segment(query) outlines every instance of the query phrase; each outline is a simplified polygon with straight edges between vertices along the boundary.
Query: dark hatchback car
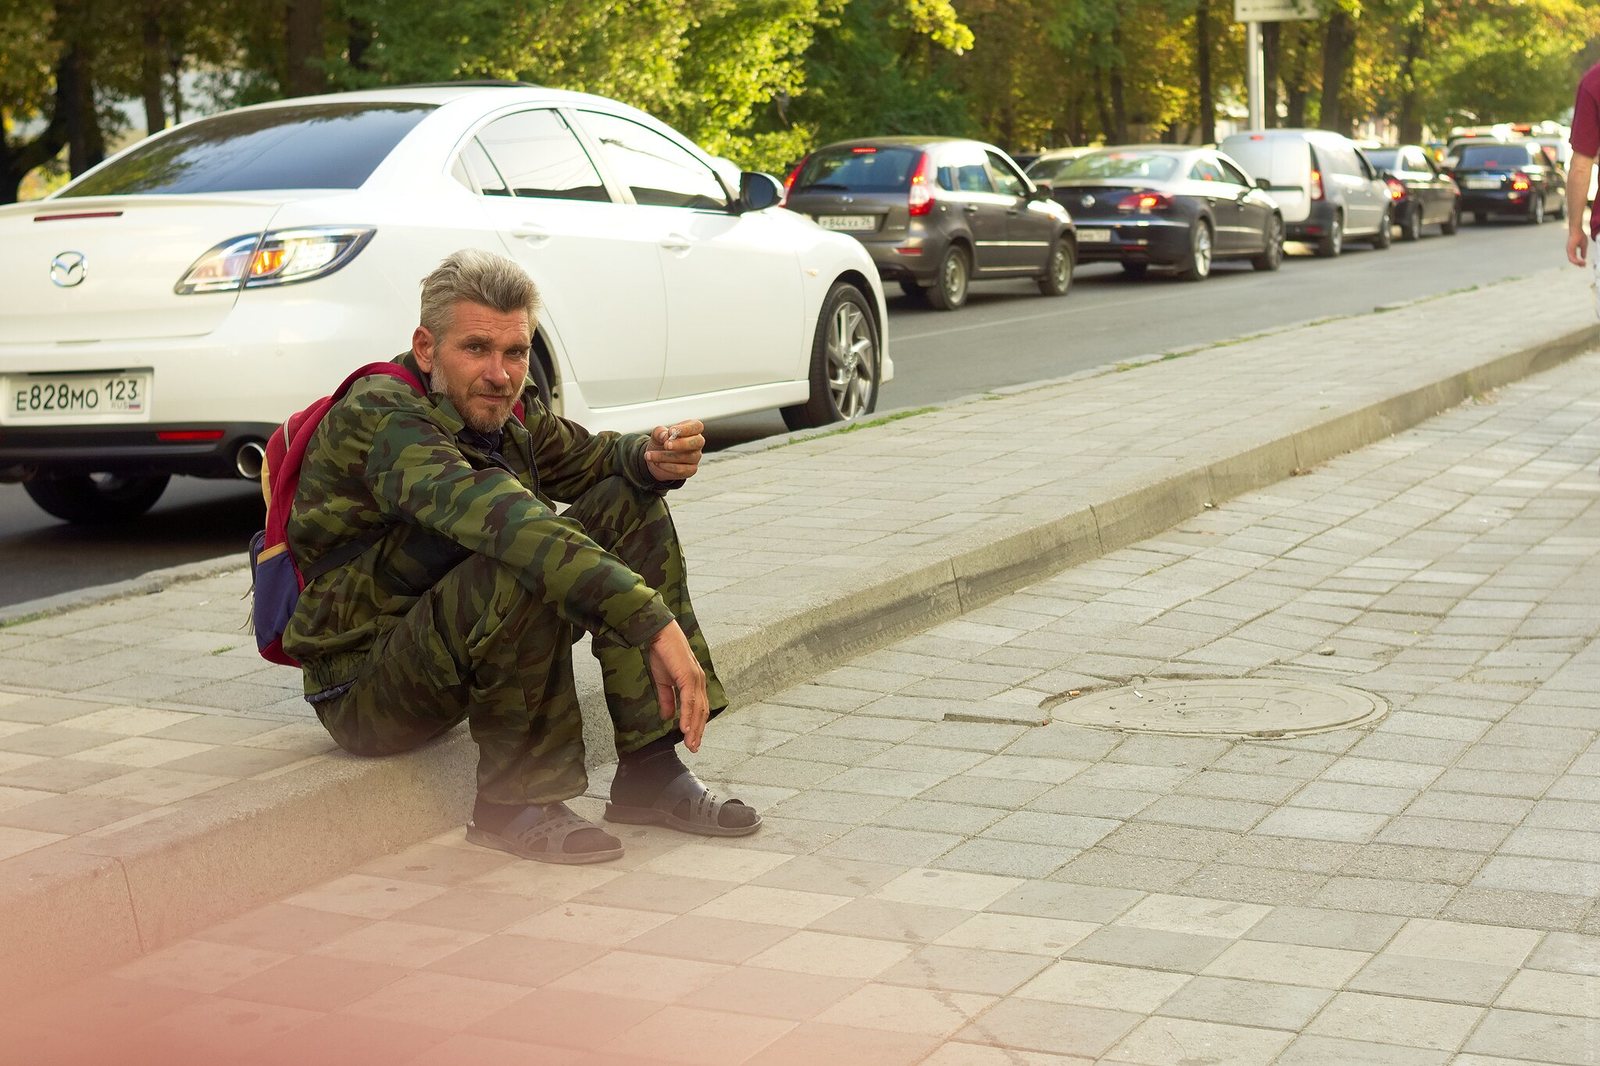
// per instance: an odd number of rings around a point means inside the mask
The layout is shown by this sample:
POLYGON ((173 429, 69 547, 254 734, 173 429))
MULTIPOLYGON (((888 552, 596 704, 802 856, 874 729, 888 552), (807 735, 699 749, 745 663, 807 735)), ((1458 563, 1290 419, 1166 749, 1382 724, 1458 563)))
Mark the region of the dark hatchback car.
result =
POLYGON ((1419 145, 1402 145, 1393 147, 1364 148, 1363 152, 1379 172, 1389 189, 1392 202, 1391 220, 1399 229, 1402 239, 1409 241, 1418 240, 1425 225, 1439 224, 1442 235, 1452 235, 1457 232, 1460 220, 1460 190, 1455 181, 1436 167, 1428 150, 1419 145))
POLYGON ((921 137, 889 137, 834 143, 811 152, 788 177, 785 207, 813 217, 821 226, 853 235, 865 246, 884 279, 897 281, 906 294, 921 297, 938 310, 953 310, 965 304, 973 280, 1034 278, 1042 294, 1060 296, 1068 292, 1078 255, 1071 216, 1031 182, 1005 153, 991 145, 964 139, 921 137))
POLYGON ((1213 150, 1183 146, 1122 146, 1093 152, 1071 160, 1054 174, 1052 195, 1073 213, 1082 261, 1116 261, 1129 276, 1142 277, 1150 267, 1169 268, 1188 281, 1208 277, 1217 258, 1247 257, 1257 270, 1276 271, 1283 257, 1284 223, 1277 204, 1226 155, 1213 150))
POLYGON ((1566 175, 1549 148, 1534 141, 1470 142, 1457 145, 1444 165, 1462 190, 1461 211, 1471 213, 1477 223, 1485 223, 1492 214, 1516 216, 1531 224, 1543 223, 1547 216, 1564 218, 1566 175))

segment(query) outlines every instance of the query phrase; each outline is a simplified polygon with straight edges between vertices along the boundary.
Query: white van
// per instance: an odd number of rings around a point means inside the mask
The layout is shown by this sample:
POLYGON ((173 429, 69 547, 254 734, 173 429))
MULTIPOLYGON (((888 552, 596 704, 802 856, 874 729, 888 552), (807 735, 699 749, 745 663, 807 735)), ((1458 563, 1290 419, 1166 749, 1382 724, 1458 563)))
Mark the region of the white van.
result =
POLYGON ((1287 239, 1313 243, 1319 256, 1338 256, 1346 238, 1367 238, 1375 249, 1387 248, 1391 238, 1390 196, 1375 169, 1350 139, 1330 131, 1314 129, 1271 129, 1240 132, 1223 139, 1218 148, 1242 165, 1253 178, 1265 179, 1267 189, 1281 207, 1287 239))

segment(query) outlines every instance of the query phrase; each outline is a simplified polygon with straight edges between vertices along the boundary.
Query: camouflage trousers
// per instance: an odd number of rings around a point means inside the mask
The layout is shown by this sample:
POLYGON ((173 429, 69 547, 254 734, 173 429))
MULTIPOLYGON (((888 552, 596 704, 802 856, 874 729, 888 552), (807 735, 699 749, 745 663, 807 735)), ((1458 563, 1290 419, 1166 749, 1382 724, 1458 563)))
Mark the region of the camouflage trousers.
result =
MULTIPOLYGON (((440 735, 465 719, 479 748, 477 790, 486 801, 508 804, 557 802, 581 794, 587 786, 582 722, 572 669, 571 647, 580 634, 523 584, 517 573, 486 556, 474 555, 447 572, 371 650, 348 691, 314 705, 321 720, 339 746, 357 755, 384 755, 412 749, 440 735)), ((614 476, 601 482, 575 500, 565 514, 657 590, 678 621, 706 675, 710 707, 717 712, 727 703, 690 601, 680 543, 664 499, 614 476)), ((601 665, 605 695, 619 754, 632 751, 675 730, 675 721, 663 720, 644 651, 597 635, 592 650, 601 665)))

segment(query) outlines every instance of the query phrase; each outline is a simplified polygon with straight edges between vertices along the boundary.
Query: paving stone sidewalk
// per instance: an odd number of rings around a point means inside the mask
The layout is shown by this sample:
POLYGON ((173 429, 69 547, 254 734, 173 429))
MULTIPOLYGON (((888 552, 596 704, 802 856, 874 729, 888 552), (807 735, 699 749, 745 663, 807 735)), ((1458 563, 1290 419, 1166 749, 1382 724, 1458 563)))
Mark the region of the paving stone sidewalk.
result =
MULTIPOLYGON (((1487 1066, 1600 1064, 1600 408, 1600 355, 1590 355, 1037 584, 739 711, 712 731, 696 768, 766 810, 764 830, 740 841, 700 841, 659 829, 626 829, 627 857, 602 867, 552 868, 473 848, 454 831, 198 934, 109 973, 5 1011, 0 1044, 19 1063, 654 1063, 1029 1064, 1487 1066), (1311 679, 1355 685, 1390 702, 1391 713, 1370 727, 1273 742, 1126 734, 1068 725, 1069 693, 1169 677, 1311 679)), ((101 733, 181 745, 170 724, 101 711, 101 733)), ((603 774, 580 808, 598 815, 603 774)))

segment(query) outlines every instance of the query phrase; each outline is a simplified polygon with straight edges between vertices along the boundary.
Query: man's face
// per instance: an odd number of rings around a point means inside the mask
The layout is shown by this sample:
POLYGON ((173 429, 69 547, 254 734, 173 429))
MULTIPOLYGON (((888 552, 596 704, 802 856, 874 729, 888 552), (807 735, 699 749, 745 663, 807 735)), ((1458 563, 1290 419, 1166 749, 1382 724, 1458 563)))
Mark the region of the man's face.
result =
POLYGON ((419 325, 413 336, 413 349, 419 368, 428 375, 431 388, 444 393, 471 428, 482 433, 493 433, 505 423, 520 395, 527 374, 531 340, 527 315, 520 310, 502 313, 480 304, 460 300, 454 305, 451 323, 441 338, 419 325))

